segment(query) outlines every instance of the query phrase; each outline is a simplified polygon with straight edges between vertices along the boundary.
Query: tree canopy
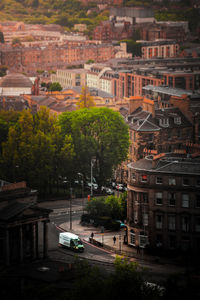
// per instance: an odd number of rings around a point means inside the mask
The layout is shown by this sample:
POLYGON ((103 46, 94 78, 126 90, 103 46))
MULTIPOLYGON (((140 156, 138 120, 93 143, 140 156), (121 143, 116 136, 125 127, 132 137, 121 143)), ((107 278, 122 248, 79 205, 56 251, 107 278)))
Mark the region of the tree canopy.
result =
POLYGON ((0 175, 4 180, 12 182, 23 180, 27 181, 27 184, 38 189, 41 194, 51 193, 53 187, 58 189, 65 177, 69 181, 73 182, 78 173, 82 173, 85 181, 90 177, 91 158, 94 162, 93 171, 98 183, 101 184, 111 177, 113 169, 119 165, 127 157, 129 142, 128 128, 119 113, 106 108, 100 108, 82 109, 72 112, 68 112, 64 113, 59 116, 53 114, 45 107, 41 107, 39 111, 33 115, 30 111, 26 110, 22 112, 0 112, 0 131, 1 135, 0 142, 0 175))
POLYGON ((62 87, 59 82, 54 82, 48 85, 48 91, 52 91, 50 92, 55 91, 61 91, 62 89, 62 87))
POLYGON ((59 120, 63 134, 71 134, 73 139, 76 156, 76 161, 74 167, 86 177, 90 172, 91 159, 93 162, 93 170, 94 176, 99 184, 101 185, 105 183, 106 179, 111 178, 113 170, 124 161, 126 160, 128 154, 129 140, 128 128, 123 119, 118 112, 115 112, 107 108, 92 108, 90 109, 83 109, 60 115, 59 120))

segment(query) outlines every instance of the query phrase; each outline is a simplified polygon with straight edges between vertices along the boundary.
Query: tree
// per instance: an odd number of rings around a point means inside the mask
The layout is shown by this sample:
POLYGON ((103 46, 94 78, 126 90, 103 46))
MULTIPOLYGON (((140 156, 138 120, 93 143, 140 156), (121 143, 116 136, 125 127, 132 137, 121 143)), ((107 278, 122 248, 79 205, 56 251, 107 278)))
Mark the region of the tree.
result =
POLYGON ((8 66, 1 65, 0 68, 0 77, 2 77, 6 75, 6 72, 8 68, 6 67, 8 66))
POLYGON ((21 46, 21 43, 20 38, 16 37, 17 38, 13 38, 12 42, 12 46, 21 46))
POLYGON ((52 91, 50 92, 55 91, 61 91, 62 89, 62 87, 59 82, 52 82, 54 83, 50 83, 50 85, 48 87, 48 91, 52 91))
POLYGON ((128 154, 129 142, 129 137, 128 128, 120 114, 107 108, 93 108, 89 109, 83 109, 71 112, 64 113, 58 117, 62 130, 62 134, 71 134, 73 140, 76 157, 76 161, 74 166, 77 170, 77 172, 81 172, 85 178, 90 176, 91 158, 94 162, 93 167, 93 173, 99 185, 103 185, 107 179, 111 178, 113 170, 124 161, 126 160, 128 154))
POLYGON ((79 107, 77 108, 90 108, 95 106, 94 98, 91 96, 87 86, 83 87, 82 88, 81 94, 79 100, 76 105, 79 107))

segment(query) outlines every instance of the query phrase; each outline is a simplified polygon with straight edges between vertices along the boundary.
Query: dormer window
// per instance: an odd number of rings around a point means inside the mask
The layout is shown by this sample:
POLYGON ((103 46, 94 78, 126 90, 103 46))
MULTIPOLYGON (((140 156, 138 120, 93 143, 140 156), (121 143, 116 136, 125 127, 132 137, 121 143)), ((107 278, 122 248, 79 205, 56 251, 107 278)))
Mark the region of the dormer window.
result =
POLYGON ((159 120, 159 122, 160 126, 164 127, 168 127, 169 125, 169 119, 167 118, 163 118, 159 120))
POLYGON ((181 124, 181 117, 175 117, 174 120, 174 124, 178 124, 177 125, 181 124))

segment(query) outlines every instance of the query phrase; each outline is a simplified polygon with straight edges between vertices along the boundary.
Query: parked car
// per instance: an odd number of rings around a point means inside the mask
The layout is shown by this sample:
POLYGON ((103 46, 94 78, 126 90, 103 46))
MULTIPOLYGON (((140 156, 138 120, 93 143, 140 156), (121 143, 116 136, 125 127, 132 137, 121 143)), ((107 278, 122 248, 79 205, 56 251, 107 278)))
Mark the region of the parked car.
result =
MULTIPOLYGON (((93 190, 96 190, 94 191, 98 190, 98 184, 96 183, 92 183, 92 186, 93 190)), ((90 189, 91 187, 91 183, 89 183, 87 184, 90 189)))
POLYGON ((115 220, 116 223, 119 223, 121 229, 122 228, 126 227, 126 225, 120 220, 115 220))
POLYGON ((123 191, 124 189, 124 185, 120 183, 119 182, 116 186, 116 189, 120 191, 123 191))
POLYGON ((109 195, 115 194, 114 193, 114 191, 110 188, 106 187, 105 190, 105 192, 109 195))

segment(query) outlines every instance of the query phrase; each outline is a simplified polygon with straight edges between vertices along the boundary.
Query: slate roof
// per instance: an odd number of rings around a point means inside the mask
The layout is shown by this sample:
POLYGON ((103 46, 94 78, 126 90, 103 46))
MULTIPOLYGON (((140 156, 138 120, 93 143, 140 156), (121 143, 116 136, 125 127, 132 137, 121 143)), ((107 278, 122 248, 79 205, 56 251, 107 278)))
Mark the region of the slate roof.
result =
POLYGON ((145 111, 141 108, 143 107, 138 107, 134 112, 129 115, 128 116, 128 112, 124 109, 125 110, 119 109, 122 114, 128 125, 132 130, 145 132, 158 131, 162 129, 163 128, 173 128, 178 127, 180 128, 193 126, 190 122, 185 116, 179 109, 180 108, 173 107, 162 109, 155 110, 155 117, 152 116, 151 112, 145 111), (175 120, 176 118, 180 118, 180 123, 176 123, 175 120), (167 119, 167 124, 162 122, 167 119))
POLYGON ((22 74, 18 73, 11 73, 3 77, 0 81, 0 87, 27 87, 31 88, 33 85, 31 80, 26 76, 22 74))
POLYGON ((138 170, 151 172, 156 173, 160 172, 163 173, 169 173, 174 175, 176 174, 195 175, 199 175, 200 177, 200 159, 184 158, 176 157, 176 156, 172 154, 169 155, 163 158, 158 159, 157 163, 155 167, 152 166, 152 160, 153 156, 148 156, 143 159, 140 160, 129 164, 129 167, 138 170))
POLYGON ((0 221, 7 221, 11 219, 15 218, 20 214, 26 209, 33 205, 32 203, 23 203, 15 201, 12 202, 2 209, 0 211, 0 221))

